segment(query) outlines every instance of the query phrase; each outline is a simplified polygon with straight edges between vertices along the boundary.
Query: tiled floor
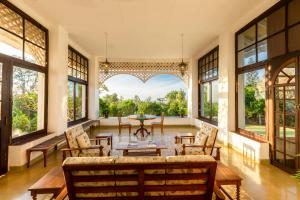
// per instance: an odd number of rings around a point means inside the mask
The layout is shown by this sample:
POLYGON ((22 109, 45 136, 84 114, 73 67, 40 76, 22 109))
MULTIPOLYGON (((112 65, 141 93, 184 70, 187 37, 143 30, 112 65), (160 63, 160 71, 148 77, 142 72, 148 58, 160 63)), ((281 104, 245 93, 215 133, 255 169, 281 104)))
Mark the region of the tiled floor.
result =
MULTIPOLYGON (((249 160, 243 159, 242 155, 231 149, 223 147, 221 151, 221 161, 232 168, 235 171, 243 178, 242 187, 253 199, 262 200, 266 199, 275 200, 279 199, 286 200, 300 200, 300 182, 291 177, 291 175, 286 173, 279 169, 269 164, 255 164, 249 160)), ((30 186, 54 166, 61 165, 62 154, 59 151, 49 155, 47 168, 43 168, 43 162, 41 161, 35 163, 28 169, 15 171, 11 171, 5 176, 0 179, 0 200, 24 200, 31 199, 29 192, 26 191, 30 186)), ((195 133, 197 129, 190 127, 166 127, 164 136, 161 136, 158 130, 154 135, 154 139, 162 139, 170 146, 174 146, 174 136, 178 133, 191 132, 195 133)), ((118 138, 117 129, 115 128, 111 128, 107 127, 93 133, 91 134, 93 135, 98 132, 114 132, 113 143, 115 145, 120 142, 125 142, 129 141, 128 130, 124 130, 122 136, 118 138)), ((173 155, 174 151, 171 149, 162 151, 162 155, 173 155)), ((114 150, 112 155, 120 155, 121 152, 114 150)), ((132 136, 131 139, 135 139, 132 136)))

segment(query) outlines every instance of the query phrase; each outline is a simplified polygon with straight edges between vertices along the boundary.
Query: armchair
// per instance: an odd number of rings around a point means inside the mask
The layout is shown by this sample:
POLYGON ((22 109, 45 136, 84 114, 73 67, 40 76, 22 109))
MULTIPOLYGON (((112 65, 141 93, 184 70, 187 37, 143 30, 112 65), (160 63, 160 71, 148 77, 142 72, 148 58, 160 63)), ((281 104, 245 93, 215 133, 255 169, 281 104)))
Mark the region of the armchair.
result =
POLYGON ((63 153, 63 160, 65 159, 68 153, 72 157, 84 157, 103 156, 109 156, 110 154, 110 146, 107 141, 108 140, 100 138, 96 139, 90 139, 86 133, 84 131, 81 125, 80 125, 66 131, 65 134, 66 139, 67 143, 67 148, 61 149, 63 153), (105 140, 107 142, 105 143, 101 142, 101 140, 105 140), (82 140, 80 141, 77 139, 81 138, 82 140), (96 144, 102 144, 100 145, 94 145, 96 144))
POLYGON ((178 155, 209 155, 213 156, 216 160, 220 160, 220 146, 215 145, 215 142, 217 137, 218 129, 207 124, 203 123, 200 129, 195 136, 191 134, 181 135, 175 137, 175 154, 178 155), (183 144, 183 139, 189 139, 190 143, 188 144, 183 144))

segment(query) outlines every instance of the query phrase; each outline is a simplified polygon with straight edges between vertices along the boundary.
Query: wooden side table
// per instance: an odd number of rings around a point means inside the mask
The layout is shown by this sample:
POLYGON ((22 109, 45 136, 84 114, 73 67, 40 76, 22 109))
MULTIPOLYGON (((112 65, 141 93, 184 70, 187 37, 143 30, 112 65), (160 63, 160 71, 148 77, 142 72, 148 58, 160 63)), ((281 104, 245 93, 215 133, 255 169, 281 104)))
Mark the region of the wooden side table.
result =
POLYGON ((236 187, 236 199, 239 200, 240 198, 240 189, 242 178, 240 177, 228 167, 223 164, 220 162, 218 162, 216 173, 215 181, 217 186, 220 188, 229 199, 233 200, 233 199, 222 187, 222 185, 235 185, 236 187))
POLYGON ((37 199, 37 195, 40 194, 53 194, 53 198, 54 198, 59 195, 62 190, 63 190, 65 186, 65 182, 63 173, 63 169, 60 167, 56 167, 54 168, 53 168, 46 174, 40 179, 35 183, 28 189, 31 193, 32 199, 35 200, 37 199))
POLYGON ((98 140, 107 139, 108 143, 108 145, 111 145, 111 150, 113 147, 113 134, 111 133, 98 133, 96 136, 96 145, 100 145, 100 141, 98 140))

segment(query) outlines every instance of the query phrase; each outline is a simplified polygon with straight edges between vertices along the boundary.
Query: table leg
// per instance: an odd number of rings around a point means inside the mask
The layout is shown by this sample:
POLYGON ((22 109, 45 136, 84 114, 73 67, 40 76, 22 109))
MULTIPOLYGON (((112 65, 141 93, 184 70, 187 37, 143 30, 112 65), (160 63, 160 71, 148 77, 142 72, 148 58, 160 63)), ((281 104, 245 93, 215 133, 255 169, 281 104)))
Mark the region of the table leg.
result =
POLYGON ((160 156, 161 156, 161 149, 156 149, 156 154, 160 156))
POLYGON ((236 199, 239 200, 240 200, 240 185, 237 185, 236 188, 236 199))
POLYGON ((37 193, 35 191, 31 191, 32 200, 37 200, 37 193))
POLYGON ((48 166, 47 165, 47 151, 43 151, 44 161, 44 167, 48 166))
POLYGON ((127 156, 128 154, 128 150, 123 150, 123 156, 127 156))
POLYGON ((27 150, 27 168, 29 168, 30 164, 30 159, 31 151, 29 150, 27 150))

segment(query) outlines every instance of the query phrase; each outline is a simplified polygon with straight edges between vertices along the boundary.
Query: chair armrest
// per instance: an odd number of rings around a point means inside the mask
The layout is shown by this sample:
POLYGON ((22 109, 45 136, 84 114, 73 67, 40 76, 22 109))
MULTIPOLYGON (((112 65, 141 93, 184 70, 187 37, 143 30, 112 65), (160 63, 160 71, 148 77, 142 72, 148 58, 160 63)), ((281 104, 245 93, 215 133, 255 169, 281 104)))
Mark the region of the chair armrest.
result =
POLYGON ((66 198, 67 194, 67 189, 65 186, 64 188, 60 193, 54 200, 64 200, 66 198))
POLYGON ((217 160, 220 160, 220 152, 221 146, 214 145, 216 146, 209 145, 205 145, 189 144, 183 144, 183 154, 185 154, 185 148, 203 148, 205 153, 205 148, 211 148, 216 149, 216 156, 213 157, 217 160))
POLYGON ((175 144, 179 144, 178 143, 182 144, 182 140, 185 139, 190 139, 190 143, 191 142, 193 142, 191 140, 193 140, 194 142, 195 136, 186 136, 182 135, 184 136, 175 136, 175 144))
POLYGON ((224 195, 219 188, 215 185, 214 186, 214 192, 216 196, 216 200, 225 200, 225 196, 224 195))
POLYGON ((85 148, 64 148, 60 150, 63 151, 69 151, 80 150, 78 151, 82 150, 97 149, 103 149, 103 146, 99 145, 95 145, 85 148))
POLYGON ((104 147, 100 145, 93 145, 93 146, 85 148, 65 148, 61 149, 61 150, 63 154, 63 160, 62 158, 63 162, 67 156, 67 152, 71 153, 71 151, 77 151, 75 150, 79 151, 93 149, 97 149, 101 150, 99 152, 99 156, 103 156, 103 149, 104 147))

